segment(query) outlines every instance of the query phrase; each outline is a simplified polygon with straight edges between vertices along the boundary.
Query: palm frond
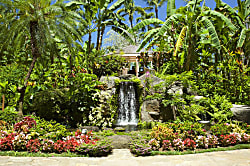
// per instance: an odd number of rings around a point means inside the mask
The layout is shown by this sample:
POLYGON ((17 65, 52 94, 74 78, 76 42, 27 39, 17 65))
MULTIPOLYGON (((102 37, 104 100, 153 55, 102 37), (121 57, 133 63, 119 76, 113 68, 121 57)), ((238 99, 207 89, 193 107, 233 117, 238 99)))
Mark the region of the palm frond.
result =
POLYGON ((112 29, 113 30, 118 33, 132 44, 134 44, 135 43, 133 38, 132 34, 131 34, 126 30, 120 27, 113 26, 112 29))

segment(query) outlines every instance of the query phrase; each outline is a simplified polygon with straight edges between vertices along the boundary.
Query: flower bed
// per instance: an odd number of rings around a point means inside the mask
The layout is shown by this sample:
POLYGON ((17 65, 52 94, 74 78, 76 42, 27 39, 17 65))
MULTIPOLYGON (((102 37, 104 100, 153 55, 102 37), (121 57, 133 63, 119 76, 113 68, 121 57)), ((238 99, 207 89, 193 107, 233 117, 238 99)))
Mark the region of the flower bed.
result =
POLYGON ((75 153, 88 156, 106 156, 112 152, 112 148, 107 141, 102 141, 94 137, 91 131, 83 135, 78 129, 73 135, 73 133, 61 139, 50 139, 50 135, 48 132, 46 135, 40 135, 39 137, 39 133, 36 133, 34 129, 36 128, 36 122, 33 118, 29 116, 24 118, 23 120, 15 124, 12 131, 8 131, 0 130, 0 151, 8 151, 12 150, 19 151, 37 152, 52 153, 56 153, 60 154, 61 153, 68 152, 75 153), (47 139, 46 136, 47 135, 49 136, 47 139))
POLYGON ((246 144, 250 143, 250 135, 244 132, 249 131, 249 125, 243 124, 243 128, 236 124, 227 124, 229 123, 216 124, 215 126, 211 127, 211 131, 208 132, 204 129, 203 129, 201 124, 195 123, 186 122, 184 123, 175 124, 173 123, 163 124, 159 124, 153 128, 150 134, 150 139, 142 141, 138 141, 142 138, 137 138, 139 139, 134 141, 130 147, 133 154, 137 156, 142 156, 156 154, 160 154, 157 152, 175 152, 198 151, 202 151, 206 149, 225 147, 233 146, 239 144, 246 144), (224 134, 219 134, 220 132, 224 134))

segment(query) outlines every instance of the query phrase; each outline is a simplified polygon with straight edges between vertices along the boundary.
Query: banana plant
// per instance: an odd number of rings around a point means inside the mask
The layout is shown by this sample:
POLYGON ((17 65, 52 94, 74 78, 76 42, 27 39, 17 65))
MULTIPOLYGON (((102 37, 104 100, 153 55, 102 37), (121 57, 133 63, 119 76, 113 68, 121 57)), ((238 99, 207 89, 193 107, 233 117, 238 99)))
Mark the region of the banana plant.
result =
POLYGON ((220 41, 212 21, 210 21, 211 18, 215 18, 220 19, 227 25, 227 27, 231 29, 232 33, 236 32, 236 27, 232 23, 229 18, 225 17, 224 15, 205 6, 205 0, 202 7, 200 7, 201 0, 190 0, 185 7, 180 7, 175 13, 168 17, 166 21, 163 23, 158 20, 153 19, 141 21, 133 30, 137 30, 143 26, 148 25, 156 21, 163 24, 161 27, 153 30, 146 36, 139 47, 138 51, 145 47, 147 48, 162 40, 161 39, 165 36, 171 36, 171 30, 173 30, 173 26, 175 26, 182 29, 177 41, 174 54, 176 55, 180 47, 182 47, 184 40, 186 41, 186 49, 185 66, 185 70, 188 71, 193 68, 193 63, 197 60, 195 54, 195 47, 199 40, 198 34, 200 27, 207 29, 209 33, 210 39, 212 42, 213 47, 219 51, 221 48, 220 41), (152 38, 153 40, 149 42, 152 38))
POLYGON ((250 29, 249 31, 250 25, 250 21, 249 17, 250 13, 250 0, 246 0, 240 1, 242 0, 237 0, 238 6, 234 8, 223 2, 221 1, 223 0, 215 0, 216 4, 216 9, 217 11, 222 13, 232 20, 232 21, 237 28, 237 32, 238 36, 234 37, 237 38, 237 44, 236 48, 238 48, 242 53, 244 55, 243 58, 247 62, 244 64, 248 64, 249 59, 247 55, 249 55, 250 51, 250 29))

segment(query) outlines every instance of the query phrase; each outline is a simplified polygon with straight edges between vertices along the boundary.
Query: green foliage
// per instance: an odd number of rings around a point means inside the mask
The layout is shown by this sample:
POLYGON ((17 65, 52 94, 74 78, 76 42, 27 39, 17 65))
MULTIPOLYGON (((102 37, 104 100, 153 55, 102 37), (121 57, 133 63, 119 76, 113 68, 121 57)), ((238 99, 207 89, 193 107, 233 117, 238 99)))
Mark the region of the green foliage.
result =
POLYGON ((125 64, 125 58, 124 58, 119 55, 97 55, 93 57, 94 66, 93 71, 93 73, 99 77, 109 75, 117 75, 125 64))
POLYGON ((96 144, 82 144, 78 149, 77 147, 77 151, 79 154, 86 155, 87 155, 91 157, 98 157, 107 156, 112 153, 112 149, 113 149, 111 145, 110 140, 106 139, 98 141, 96 144))
POLYGON ((94 94, 93 98, 98 101, 98 105, 90 111, 89 118, 90 124, 96 126, 98 126, 102 128, 107 127, 112 127, 114 121, 114 117, 116 112, 116 110, 112 109, 111 104, 111 98, 112 100, 111 92, 103 91, 101 91, 94 94))
POLYGON ((46 90, 36 93, 34 96, 32 107, 36 114, 37 115, 47 120, 51 120, 51 119, 55 120, 59 122, 62 122, 66 120, 65 117, 67 114, 68 113, 67 108, 67 99, 65 95, 65 93, 58 89, 53 89, 49 90, 46 90))
POLYGON ((18 86, 20 86, 22 79, 21 79, 24 71, 23 68, 20 67, 23 65, 18 66, 18 65, 14 63, 10 65, 4 65, 0 67, 0 90, 1 102, 2 100, 2 95, 4 95, 5 99, 5 107, 9 106, 11 107, 15 107, 20 96, 17 90, 18 86))
POLYGON ((167 127, 163 125, 159 125, 157 126, 152 129, 151 136, 152 138, 157 140, 161 143, 159 144, 162 144, 163 140, 171 140, 171 141, 175 139, 176 137, 176 136, 173 129, 167 127))
POLYGON ((10 109, 12 108, 8 107, 3 111, 0 111, 0 121, 3 121, 8 123, 8 125, 12 125, 15 124, 15 123, 18 117, 17 114, 18 113, 14 110, 16 109, 10 109))
POLYGON ((95 107, 98 102, 98 100, 97 99, 93 97, 95 93, 99 91, 96 86, 100 84, 99 83, 97 79, 97 76, 93 74, 81 73, 77 73, 74 77, 68 78, 67 82, 68 84, 69 89, 66 94, 69 101, 68 110, 69 108, 69 113, 71 120, 70 126, 74 126, 78 123, 80 124, 85 123, 89 124, 89 114, 92 109, 92 107, 95 107))
POLYGON ((214 94, 216 95, 207 98, 203 98, 201 102, 201 106, 202 104, 206 109, 206 113, 208 113, 211 117, 212 120, 218 122, 226 121, 230 119, 233 115, 232 111, 229 109, 232 108, 232 103, 227 100, 225 96, 221 96, 214 94))
POLYGON ((71 135, 69 131, 67 130, 65 126, 60 124, 53 120, 48 121, 42 118, 38 117, 34 117, 36 121, 36 126, 29 131, 32 133, 36 133, 36 136, 40 136, 38 137, 45 139, 50 139, 55 141, 66 137, 69 135, 71 135))

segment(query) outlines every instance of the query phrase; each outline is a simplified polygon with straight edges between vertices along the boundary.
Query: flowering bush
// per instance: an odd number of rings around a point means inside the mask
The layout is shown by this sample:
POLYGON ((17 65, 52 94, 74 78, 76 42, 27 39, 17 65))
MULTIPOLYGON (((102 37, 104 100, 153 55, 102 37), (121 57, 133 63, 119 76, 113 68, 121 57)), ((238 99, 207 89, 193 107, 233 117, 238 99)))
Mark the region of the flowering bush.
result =
POLYGON ((190 149, 196 149, 196 142, 193 140, 189 138, 188 138, 183 141, 185 148, 190 149))
POLYGON ((171 147, 172 149, 172 145, 170 141, 168 140, 163 140, 162 146, 163 150, 170 150, 171 147))
POLYGON ((66 142, 61 140, 57 140, 54 144, 54 152, 58 153, 67 152, 67 146, 66 142))
POLYGON ((0 139, 4 138, 8 136, 8 133, 5 131, 4 130, 0 130, 0 139))
POLYGON ((220 135, 219 142, 222 146, 227 146, 236 144, 237 140, 236 136, 234 134, 230 134, 228 135, 220 135))
POLYGON ((152 153, 152 149, 151 146, 143 144, 134 144, 130 146, 130 152, 135 155, 138 156, 148 156, 152 153))
POLYGON ((183 143, 182 139, 178 138, 179 139, 174 139, 173 142, 173 144, 172 144, 175 150, 181 151, 184 150, 184 141, 183 143))
POLYGON ((169 140, 171 141, 176 138, 176 134, 173 131, 173 129, 171 129, 165 126, 161 125, 158 126, 153 128, 151 134, 151 136, 152 138, 157 140, 161 142, 159 143, 162 144, 163 140, 169 140))
POLYGON ((250 135, 249 135, 245 133, 241 134, 241 143, 246 143, 250 142, 250 135))
POLYGON ((54 141, 46 139, 45 138, 42 142, 42 150, 43 152, 52 153, 54 150, 54 141))
POLYGON ((14 133, 10 133, 12 134, 9 134, 5 137, 1 139, 0 140, 0 150, 13 150, 13 141, 15 137, 16 134, 14 133))
POLYGON ((13 146, 14 150, 25 151, 26 149, 26 145, 28 141, 28 138, 26 134, 22 132, 18 134, 14 137, 13 144, 13 146))
POLYGON ((76 149, 79 145, 78 141, 73 137, 69 138, 71 139, 66 140, 66 149, 72 152, 75 152, 76 149))
POLYGON ((26 147, 29 152, 39 152, 40 150, 41 143, 40 142, 38 139, 32 140, 34 139, 32 139, 28 141, 26 147))
POLYGON ((196 138, 196 143, 198 144, 196 144, 198 148, 202 148, 207 149, 208 147, 208 138, 205 136, 198 136, 197 140, 196 138))
POLYGON ((160 146, 159 141, 158 141, 155 139, 151 139, 149 142, 150 147, 151 145, 152 150, 157 151, 155 150, 159 150, 160 146))
POLYGON ((102 140, 104 141, 99 141, 95 144, 83 144, 76 149, 76 151, 80 154, 88 155, 92 157, 94 157, 107 156, 107 155, 112 153, 112 149, 113 149, 111 145, 109 140, 102 140))
POLYGON ((30 131, 28 130, 36 126, 36 121, 32 118, 30 117, 32 116, 26 116, 28 117, 24 117, 22 121, 19 122, 14 125, 14 130, 18 132, 18 133, 23 132, 23 133, 27 133, 30 131))
POLYGON ((218 137, 214 135, 210 135, 209 137, 208 135, 208 145, 210 148, 214 148, 217 147, 218 143, 218 137))

